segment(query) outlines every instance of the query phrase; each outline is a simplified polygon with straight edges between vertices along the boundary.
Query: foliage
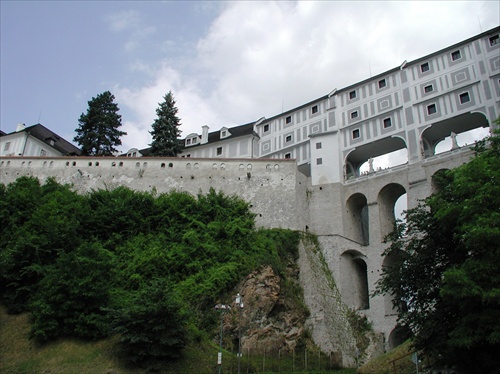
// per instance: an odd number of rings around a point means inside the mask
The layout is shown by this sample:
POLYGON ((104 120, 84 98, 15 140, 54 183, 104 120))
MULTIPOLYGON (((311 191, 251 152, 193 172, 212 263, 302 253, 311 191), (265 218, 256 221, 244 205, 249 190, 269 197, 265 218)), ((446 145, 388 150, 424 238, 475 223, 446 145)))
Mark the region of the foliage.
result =
POLYGON ((183 310, 181 301, 177 299, 170 290, 167 281, 155 278, 148 284, 143 284, 136 290, 130 292, 120 298, 120 302, 114 311, 116 331, 121 334, 120 340, 123 354, 131 363, 152 368, 156 367, 168 360, 178 358, 187 342, 186 326, 187 320, 186 314, 183 310))
POLYGON ((152 131, 150 131, 153 140, 151 144, 151 155, 154 156, 175 157, 182 149, 181 143, 179 138, 181 131, 179 127, 181 126, 180 120, 177 116, 178 109, 175 105, 175 100, 171 90, 164 96, 164 100, 156 110, 157 117, 152 125, 152 131))
POLYGON ((2 222, 0 259, 1 299, 11 313, 30 311, 32 318, 32 337, 39 342, 51 341, 59 337, 94 339, 119 331, 123 341, 122 347, 128 360, 148 367, 178 356, 189 338, 199 340, 206 334, 199 329, 217 329, 217 319, 212 307, 236 286, 242 277, 264 265, 269 265, 284 278, 284 288, 290 285, 290 294, 300 295, 286 280, 287 267, 298 255, 297 245, 301 234, 285 230, 256 230, 253 214, 248 203, 235 196, 228 196, 214 190, 196 196, 176 191, 162 194, 134 191, 121 187, 111 190, 98 190, 79 196, 69 187, 48 179, 42 186, 36 178, 22 177, 12 184, 0 188, 0 218, 2 222))
POLYGON ((108 332, 108 323, 106 315, 102 309, 108 304, 109 298, 110 281, 112 277, 113 264, 111 254, 97 243, 85 243, 74 251, 67 253, 61 253, 54 265, 48 267, 45 276, 40 282, 40 286, 31 309, 33 318, 32 336, 39 341, 46 341, 61 336, 69 336, 94 339, 106 336, 108 332))
POLYGON ((120 137, 128 133, 118 130, 121 126, 121 115, 118 114, 119 109, 117 104, 113 102, 115 98, 109 91, 105 91, 88 102, 87 114, 82 113, 79 120, 79 127, 75 130, 77 134, 74 138, 75 142, 80 145, 83 156, 109 156, 116 152, 116 146, 122 145, 120 137))
POLYGON ((416 348, 432 356, 440 363, 457 366, 465 372, 498 372, 498 353, 500 349, 500 250, 500 239, 500 136, 496 132, 486 143, 482 143, 476 148, 477 154, 470 162, 436 177, 440 190, 415 208, 406 212, 406 224, 400 224, 389 238, 391 245, 385 254, 393 255, 397 263, 393 266, 384 269, 383 277, 378 285, 378 293, 387 292, 394 295, 394 304, 398 311, 400 324, 409 327, 415 335, 414 343, 416 348))

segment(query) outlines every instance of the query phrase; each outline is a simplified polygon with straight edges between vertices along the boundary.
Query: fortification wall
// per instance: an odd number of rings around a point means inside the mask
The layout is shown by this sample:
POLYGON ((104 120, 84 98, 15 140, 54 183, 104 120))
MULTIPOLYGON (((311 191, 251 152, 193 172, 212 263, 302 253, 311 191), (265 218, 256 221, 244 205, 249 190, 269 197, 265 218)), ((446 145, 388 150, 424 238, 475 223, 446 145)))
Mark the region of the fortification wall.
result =
POLYGON ((83 193, 96 189, 111 189, 122 185, 138 191, 148 191, 155 190, 160 193, 175 190, 186 191, 194 195, 207 192, 212 188, 230 195, 236 194, 252 205, 251 209, 257 215, 256 224, 261 227, 284 228, 302 230, 306 227, 307 214, 303 214, 305 193, 307 178, 297 171, 295 160, 237 159, 153 158, 123 158, 61 157, 57 158, 39 157, 30 158, 0 157, 0 183, 9 184, 21 176, 34 176, 43 181, 52 176, 60 183, 71 184, 76 191, 83 193))

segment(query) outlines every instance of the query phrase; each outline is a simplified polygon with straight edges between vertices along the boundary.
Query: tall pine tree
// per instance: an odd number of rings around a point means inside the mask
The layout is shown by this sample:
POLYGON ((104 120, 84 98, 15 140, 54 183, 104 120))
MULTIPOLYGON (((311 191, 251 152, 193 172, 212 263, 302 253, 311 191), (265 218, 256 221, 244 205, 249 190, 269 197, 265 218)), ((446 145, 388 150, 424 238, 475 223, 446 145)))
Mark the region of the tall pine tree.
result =
POLYGON ((152 125, 152 131, 150 131, 153 140, 151 144, 151 155, 154 156, 175 157, 181 150, 181 143, 179 137, 181 132, 180 128, 180 120, 177 116, 178 109, 175 105, 175 101, 172 93, 170 90, 164 97, 164 102, 160 103, 156 111, 157 117, 152 125))
POLYGON ((122 144, 120 137, 128 133, 118 130, 121 125, 121 115, 118 114, 119 109, 117 104, 114 101, 115 97, 108 91, 98 95, 87 103, 89 106, 86 114, 82 113, 79 120, 79 127, 75 130, 77 134, 74 139, 80 146, 82 150, 82 154, 88 156, 108 156, 117 151, 115 147, 122 144))

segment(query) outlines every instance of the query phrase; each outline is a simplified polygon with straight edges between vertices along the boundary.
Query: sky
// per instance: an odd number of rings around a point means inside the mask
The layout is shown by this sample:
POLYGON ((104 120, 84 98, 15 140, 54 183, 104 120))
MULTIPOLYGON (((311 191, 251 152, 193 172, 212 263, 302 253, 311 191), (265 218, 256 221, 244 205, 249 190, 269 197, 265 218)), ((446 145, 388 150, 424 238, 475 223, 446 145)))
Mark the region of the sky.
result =
POLYGON ((16 123, 42 124, 69 141, 73 140, 80 115, 87 111, 89 100, 108 89, 114 95, 122 116, 122 130, 126 132, 119 150, 124 152, 131 148, 146 148, 151 142, 151 125, 156 117, 156 109, 167 92, 172 91, 181 121, 182 137, 201 132, 202 125, 208 125, 212 131, 251 122, 263 117, 271 117, 327 94, 336 88, 340 89, 436 51, 498 26, 500 22, 500 1, 495 1, 270 1, 58 1, 16 1, 0 0, 0 129, 8 133, 16 130, 16 123))

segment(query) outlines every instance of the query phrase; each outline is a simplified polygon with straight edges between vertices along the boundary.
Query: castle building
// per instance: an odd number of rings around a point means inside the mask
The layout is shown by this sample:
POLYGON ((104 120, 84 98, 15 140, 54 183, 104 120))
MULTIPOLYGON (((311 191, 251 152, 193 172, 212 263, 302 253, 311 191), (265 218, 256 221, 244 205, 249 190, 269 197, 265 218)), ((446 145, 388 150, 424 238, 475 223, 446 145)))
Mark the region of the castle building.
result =
MULTIPOLYGON (((1 183, 8 183, 23 175, 35 175, 42 179, 52 176, 63 183, 70 183, 80 192, 121 185, 144 191, 154 189, 162 193, 176 188, 195 194, 213 188, 237 195, 250 202, 258 226, 286 228, 314 233, 321 249, 321 261, 313 262, 314 253, 300 252, 300 273, 305 301, 311 312, 310 325, 312 338, 326 352, 341 351, 347 364, 353 364, 357 347, 346 336, 348 329, 342 310, 347 308, 367 318, 381 342, 389 349, 405 340, 404 333, 398 326, 390 295, 372 295, 383 268, 393 265, 394 259, 385 255, 384 237, 392 230, 395 219, 394 209, 397 200, 406 195, 409 209, 434 191, 433 177, 437 172, 459 166, 474 157, 470 145, 459 145, 455 136, 478 129, 493 129, 495 120, 500 116, 500 26, 466 40, 347 87, 333 90, 329 94, 276 116, 210 132, 208 126, 203 126, 201 134, 190 134, 185 138, 182 153, 176 158, 148 157, 148 150, 131 149, 124 157, 45 157, 8 157, 4 149, 11 133, 0 137, 3 154, 0 160, 1 183), (394 152, 402 158, 397 166, 382 169, 373 164, 375 158, 394 152), (435 147, 447 137, 451 140, 450 150, 438 154, 435 147)), ((36 150, 28 156, 41 156, 36 150)))
POLYGON ((15 132, 8 133, 0 132, 0 156, 19 156, 23 157, 34 156, 53 156, 76 155, 81 155, 80 149, 75 146, 42 125, 38 124, 27 127, 23 124, 19 122, 15 132))

